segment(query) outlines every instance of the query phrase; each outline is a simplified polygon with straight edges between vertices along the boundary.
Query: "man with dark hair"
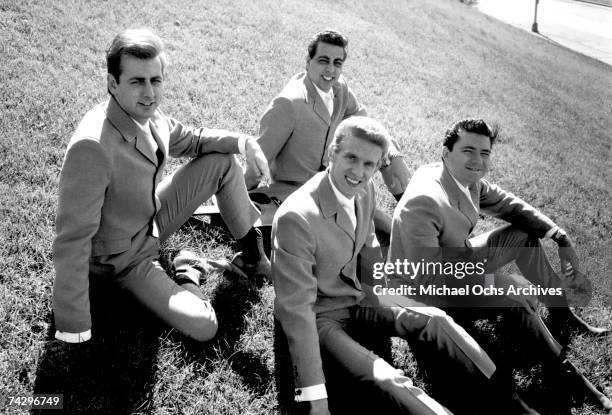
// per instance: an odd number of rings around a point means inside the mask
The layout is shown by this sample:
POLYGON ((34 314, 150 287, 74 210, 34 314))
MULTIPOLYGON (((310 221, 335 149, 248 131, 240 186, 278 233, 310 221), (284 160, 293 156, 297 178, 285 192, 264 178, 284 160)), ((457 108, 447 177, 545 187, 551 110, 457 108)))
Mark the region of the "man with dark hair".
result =
POLYGON ((544 326, 536 310, 537 293, 548 307, 552 331, 564 344, 567 340, 567 328, 574 328, 586 333, 598 335, 605 334, 607 330, 590 326, 576 315, 568 306, 565 288, 570 288, 579 293, 590 295, 590 283, 580 271, 578 259, 573 245, 567 234, 549 218, 519 198, 484 179, 490 165, 492 147, 497 137, 498 131, 481 119, 466 119, 456 123, 445 133, 442 152, 442 162, 423 166, 416 171, 394 213, 391 241, 388 258, 389 264, 441 264, 445 267, 461 264, 462 273, 441 271, 442 267, 432 267, 431 271, 406 273, 401 266, 396 271, 397 280, 413 286, 416 298, 429 304, 442 307, 466 328, 475 320, 503 310, 504 316, 518 323, 531 338, 535 347, 531 351, 539 354, 544 362, 557 368, 561 365, 568 365, 569 380, 584 386, 587 393, 609 409, 612 403, 579 374, 564 358, 561 347, 544 326), (555 273, 546 256, 539 238, 550 238, 558 244, 562 267, 566 270, 565 281, 555 273), (476 236, 472 233, 482 212, 511 223, 476 236), (493 273, 499 268, 514 260, 522 274, 493 273), (481 264, 481 271, 465 277, 466 261, 475 269, 481 264), (451 290, 469 286, 471 295, 451 290), (490 295, 480 295, 474 286, 489 290, 490 295), (430 286, 439 291, 422 288, 430 286))
POLYGON ((355 116, 340 122, 329 150, 330 164, 326 170, 318 173, 287 198, 275 215, 273 226, 272 272, 276 294, 275 315, 287 337, 293 368, 296 402, 307 402, 310 414, 328 414, 327 390, 325 386, 324 363, 336 364, 349 376, 360 383, 374 387, 377 395, 363 397, 381 414, 446 414, 450 412, 412 384, 409 378, 353 339, 350 334, 353 328, 366 329, 369 336, 394 335, 408 339, 428 349, 442 364, 446 377, 457 383, 456 389, 468 384, 475 396, 482 394, 491 399, 471 399, 466 405, 472 409, 489 404, 484 413, 509 414, 530 413, 520 400, 499 386, 495 366, 474 340, 441 310, 401 298, 395 303, 378 302, 371 290, 373 269, 376 263, 383 264, 382 256, 374 231, 375 194, 371 178, 380 165, 390 142, 390 136, 379 123, 366 117, 355 116), (369 275, 363 275, 360 270, 369 271, 369 275))
POLYGON ((167 63, 160 38, 146 29, 125 30, 116 36, 107 52, 109 100, 95 107, 85 115, 68 145, 60 178, 58 207, 56 223, 57 235, 53 244, 53 257, 56 274, 53 293, 53 308, 58 340, 77 343, 91 338, 91 323, 89 293, 90 279, 110 280, 127 291, 172 327, 199 341, 210 340, 218 329, 215 313, 199 288, 201 270, 215 265, 236 272, 254 272, 269 273, 269 261, 262 252, 261 237, 252 226, 260 214, 249 200, 240 167, 233 154, 244 153, 251 169, 267 174, 267 162, 256 141, 245 135, 228 131, 186 127, 160 110, 167 63), (233 264, 205 261, 189 253, 182 253, 175 259, 176 277, 173 282, 158 263, 160 243, 180 227, 196 208, 214 194, 217 198, 221 213, 242 249, 233 264), (171 175, 161 180, 168 156, 194 158, 171 175))
MULTIPOLYGON (((349 117, 359 115, 366 116, 366 110, 348 86, 342 74, 343 67, 347 57, 348 39, 340 33, 332 30, 328 30, 316 34, 309 43, 306 59, 306 71, 296 74, 276 97, 272 101, 261 118, 258 142, 266 156, 271 168, 272 182, 270 188, 257 190, 279 197, 282 201, 290 193, 328 165, 327 149, 340 122, 349 117)), ((408 181, 409 171, 396 144, 392 143, 390 150, 381 167, 383 178, 392 194, 399 199, 408 181)), ((377 230, 389 233, 391 222, 389 215, 379 209, 375 221, 377 230)), ((248 168, 244 176, 248 188, 253 190, 260 182, 262 177, 248 168)))

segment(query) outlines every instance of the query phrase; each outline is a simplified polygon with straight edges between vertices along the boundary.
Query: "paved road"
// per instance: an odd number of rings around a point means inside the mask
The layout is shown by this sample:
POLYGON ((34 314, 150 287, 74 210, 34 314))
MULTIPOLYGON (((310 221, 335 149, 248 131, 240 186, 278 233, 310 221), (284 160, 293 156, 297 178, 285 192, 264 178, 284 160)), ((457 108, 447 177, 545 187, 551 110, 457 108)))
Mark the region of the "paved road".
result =
MULTIPOLYGON (((596 4, 581 2, 573 0, 539 0, 537 21, 540 34, 564 46, 612 65, 612 8, 596 4)), ((481 11, 509 24, 531 31, 531 27, 534 20, 535 0, 478 0, 476 7, 481 11)))

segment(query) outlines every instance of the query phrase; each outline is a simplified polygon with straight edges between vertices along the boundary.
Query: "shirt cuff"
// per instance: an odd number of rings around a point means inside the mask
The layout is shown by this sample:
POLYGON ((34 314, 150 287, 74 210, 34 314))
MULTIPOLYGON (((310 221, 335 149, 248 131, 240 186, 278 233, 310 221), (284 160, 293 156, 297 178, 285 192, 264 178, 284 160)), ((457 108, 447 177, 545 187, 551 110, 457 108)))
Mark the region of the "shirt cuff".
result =
POLYGON ((80 343, 85 342, 91 339, 91 329, 87 330, 88 331, 77 333, 71 333, 56 331, 55 336, 56 339, 69 343, 80 343))
POLYGON ((553 226, 549 231, 548 230, 544 236, 544 238, 550 238, 560 229, 559 226, 553 226))
POLYGON ((238 145, 239 153, 243 155, 246 153, 246 141, 248 137, 245 135, 240 135, 238 139, 238 145))
POLYGON ((324 384, 319 384, 301 388, 295 388, 295 401, 297 402, 312 401, 321 399, 325 399, 328 397, 327 394, 326 389, 324 384))

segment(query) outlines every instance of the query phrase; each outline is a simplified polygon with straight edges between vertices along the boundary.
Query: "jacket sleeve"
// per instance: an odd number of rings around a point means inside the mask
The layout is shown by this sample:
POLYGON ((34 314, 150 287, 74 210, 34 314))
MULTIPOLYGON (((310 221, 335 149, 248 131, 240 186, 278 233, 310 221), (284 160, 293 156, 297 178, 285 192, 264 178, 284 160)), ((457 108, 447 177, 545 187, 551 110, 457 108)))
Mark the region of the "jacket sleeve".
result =
POLYGON ((268 161, 269 164, 275 159, 295 129, 295 116, 293 107, 291 101, 287 98, 278 96, 272 101, 264 113, 260 121, 260 128, 258 142, 268 161))
POLYGON ((172 118, 167 118, 170 130, 169 149, 169 154, 173 157, 194 157, 202 154, 215 153, 235 154, 239 153, 238 140, 244 134, 221 129, 196 128, 185 126, 178 121, 172 118))
POLYGON ((345 113, 343 119, 345 119, 351 116, 367 116, 367 112, 364 106, 360 103, 351 89, 347 87, 347 103, 345 113))
POLYGON ((314 273, 315 265, 315 241, 310 228, 305 218, 294 212, 286 212, 277 216, 274 230, 272 268, 272 273, 276 295, 275 300, 275 316, 279 321, 287 337, 293 368, 296 386, 298 388, 321 384, 325 382, 322 367, 315 313, 313 308, 317 297, 317 279, 314 273))
POLYGON ((485 180, 481 180, 480 197, 480 207, 483 212, 497 218, 504 220, 525 230, 540 238, 544 237, 547 231, 556 225, 552 220, 529 204, 513 194, 502 190, 500 187, 485 180))
POLYGON ((60 176, 58 209, 56 219, 56 237, 53 244, 53 260, 56 273, 53 290, 53 306, 55 322, 57 330, 72 333, 83 332, 91 328, 89 293, 89 260, 91 253, 91 242, 100 225, 101 211, 107 186, 110 180, 110 163, 106 154, 98 142, 86 139, 81 139, 68 148, 60 176))
MULTIPOLYGON (((394 215, 392 229, 391 243, 388 254, 388 262, 395 264, 399 261, 402 265, 405 260, 415 264, 429 262, 433 263, 442 262, 451 259, 445 257, 448 252, 448 248, 443 254, 439 239, 440 235, 444 226, 442 216, 439 211, 439 207, 431 197, 424 195, 408 198, 406 204, 394 215)), ((445 284, 454 279, 433 273, 414 273, 412 268, 400 266, 398 271, 391 278, 395 284, 406 283, 421 285, 435 284, 440 285, 445 284)))

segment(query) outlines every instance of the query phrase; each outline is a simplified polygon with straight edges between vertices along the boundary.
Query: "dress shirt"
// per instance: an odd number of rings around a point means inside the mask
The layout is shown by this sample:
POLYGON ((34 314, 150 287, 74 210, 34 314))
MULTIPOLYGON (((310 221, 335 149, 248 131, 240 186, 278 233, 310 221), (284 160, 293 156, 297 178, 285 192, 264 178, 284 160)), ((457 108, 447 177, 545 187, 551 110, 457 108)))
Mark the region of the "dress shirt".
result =
POLYGON ((330 116, 332 116, 334 108, 334 94, 333 89, 331 89, 327 92, 322 91, 313 81, 313 84, 319 95, 322 99, 325 105, 329 112, 330 116))
POLYGON ((470 191, 468 186, 465 186, 458 181, 451 173, 450 175, 453 179, 459 188, 466 196, 468 200, 474 209, 479 213, 480 211, 479 207, 475 205, 471 197, 470 191))
POLYGON ((356 222, 357 224, 355 209, 355 196, 349 199, 338 190, 330 176, 330 181, 332 189, 337 198, 339 203, 347 213, 352 224, 353 230, 357 229, 356 228, 356 222))

